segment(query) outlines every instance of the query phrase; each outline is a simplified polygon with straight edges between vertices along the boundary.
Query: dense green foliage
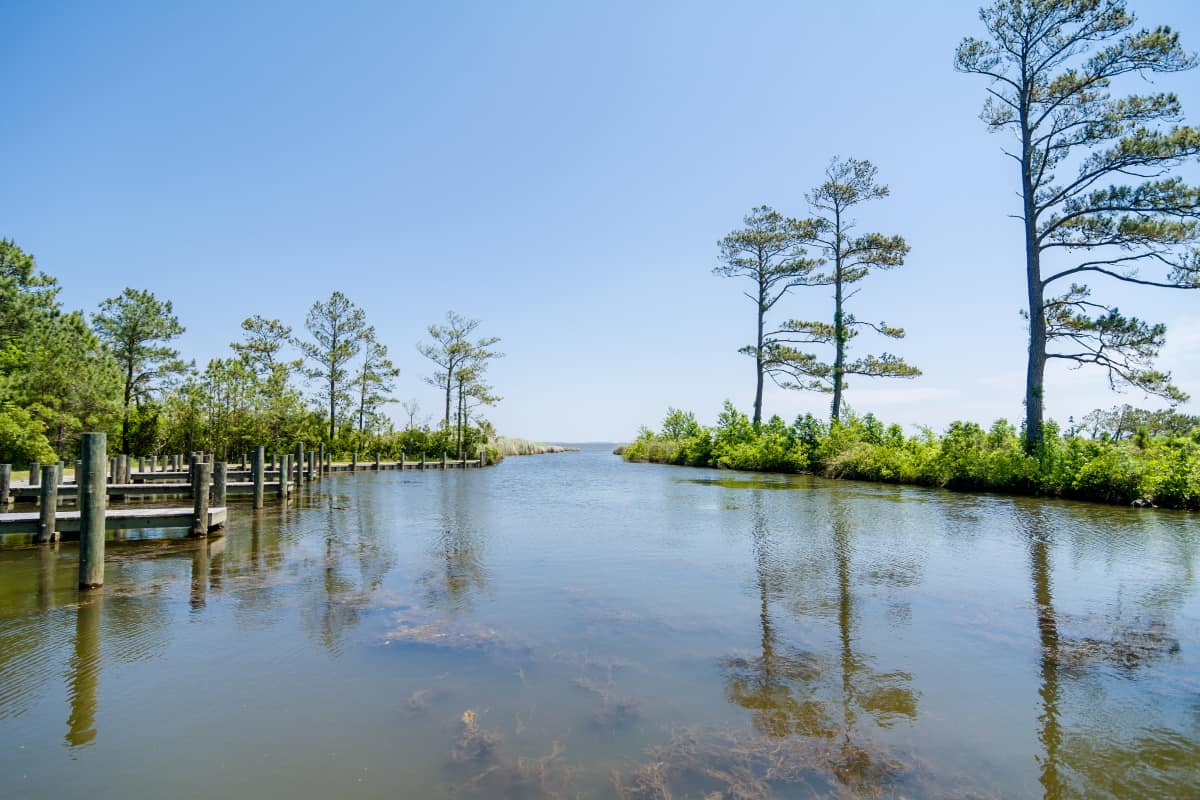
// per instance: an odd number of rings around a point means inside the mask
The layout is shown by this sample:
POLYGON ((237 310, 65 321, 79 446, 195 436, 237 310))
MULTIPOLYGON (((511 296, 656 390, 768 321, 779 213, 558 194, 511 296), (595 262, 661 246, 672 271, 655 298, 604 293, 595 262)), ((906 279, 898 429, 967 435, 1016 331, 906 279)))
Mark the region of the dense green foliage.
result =
POLYGON ((1164 507, 1200 509, 1200 426, 1183 433, 1152 435, 1143 427, 1128 440, 1061 435, 1051 421, 1042 447, 1035 455, 1026 455, 1024 437, 1008 421, 1000 420, 987 429, 971 422, 954 422, 940 435, 928 429, 910 437, 897 425, 886 425, 870 414, 860 417, 850 414, 831 424, 807 414, 788 424, 777 415, 756 428, 748 417, 727 402, 714 427, 701 426, 692 414, 671 408, 659 433, 645 428, 621 453, 627 460, 760 471, 808 472, 829 477, 948 488, 1070 498, 1122 504, 1145 502, 1164 507))
POLYGON ((489 422, 469 412, 499 399, 489 392, 480 397, 479 362, 474 360, 475 374, 457 374, 452 388, 460 392, 460 416, 438 429, 414 423, 416 405, 404 429, 398 431, 383 409, 392 398, 397 371, 362 311, 340 293, 314 305, 305 324, 309 338, 301 341, 281 321, 255 316, 245 320, 228 356, 211 360, 202 370, 181 359, 171 343, 184 329, 169 302, 133 288, 102 302, 90 321, 83 314, 62 309, 56 280, 38 271, 35 260, 12 242, 0 239, 0 462, 23 465, 31 461, 74 460, 82 431, 106 431, 114 448, 136 456, 206 450, 234 460, 260 444, 275 452, 290 450, 296 442, 324 443, 334 457, 397 458, 402 451, 410 458, 475 457, 494 434, 489 422))

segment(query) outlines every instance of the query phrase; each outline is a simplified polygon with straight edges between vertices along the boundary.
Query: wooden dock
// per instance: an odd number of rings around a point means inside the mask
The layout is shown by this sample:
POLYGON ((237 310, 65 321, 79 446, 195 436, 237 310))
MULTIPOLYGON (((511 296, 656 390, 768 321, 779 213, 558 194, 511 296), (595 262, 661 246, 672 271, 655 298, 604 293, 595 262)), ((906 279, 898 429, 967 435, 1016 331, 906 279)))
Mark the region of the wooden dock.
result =
MULTIPOLYGON (((112 539, 115 531, 151 528, 177 528, 190 526, 193 518, 194 508, 177 508, 108 509, 105 515, 106 538, 112 539)), ((31 544, 38 529, 40 516, 38 512, 0 513, 0 545, 31 544)), ((56 528, 62 541, 73 541, 79 538, 81 511, 61 511, 56 514, 56 528)), ((208 528, 210 532, 219 531, 224 528, 227 520, 227 508, 208 508, 208 528)))
MULTIPOLYGON (((185 482, 156 483, 106 484, 106 490, 109 497, 139 498, 154 497, 190 497, 192 493, 192 484, 185 482)), ((31 486, 26 482, 17 482, 10 487, 10 495, 14 502, 38 502, 41 490, 41 486, 31 486)), ((254 483, 246 481, 226 482, 226 491, 230 494, 253 494, 254 483)), ((77 499, 79 487, 71 482, 58 486, 57 494, 60 501, 77 499)), ((264 483, 264 489, 273 493, 278 491, 280 485, 278 480, 264 483)))

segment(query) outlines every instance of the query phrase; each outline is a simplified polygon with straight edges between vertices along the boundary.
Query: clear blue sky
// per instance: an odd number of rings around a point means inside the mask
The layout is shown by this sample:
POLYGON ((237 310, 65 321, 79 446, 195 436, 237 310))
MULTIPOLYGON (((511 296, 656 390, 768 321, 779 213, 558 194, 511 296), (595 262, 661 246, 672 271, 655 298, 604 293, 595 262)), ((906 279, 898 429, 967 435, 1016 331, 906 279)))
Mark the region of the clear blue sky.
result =
MULTIPOLYGON (((847 393, 851 407, 906 424, 1021 417, 1024 340, 1022 256, 1013 168, 978 119, 985 84, 951 69, 960 37, 980 32, 976 2, 630 2, 68 3, 8 1, 0 5, 0 89, 6 116, 0 131, 0 236, 14 239, 62 282, 66 305, 87 310, 130 285, 172 300, 187 330, 180 348, 200 363, 225 354, 242 318, 257 313, 300 326, 311 302, 338 288, 363 307, 402 370, 399 395, 438 408, 415 345, 448 308, 480 318, 509 355, 491 373, 504 402, 490 414, 502 432, 547 440, 622 440, 675 404, 711 421, 727 396, 746 409, 753 396, 752 364, 735 350, 752 339, 753 309, 735 282, 715 277, 716 242, 758 203, 803 216, 803 198, 834 154, 872 159, 894 194, 860 213, 862 227, 906 235, 913 249, 906 267, 866 282, 853 312, 908 328, 908 339, 887 345, 926 371, 919 381, 857 381, 847 393)), ((1117 293, 1123 311, 1170 324, 1165 361, 1183 387, 1200 396, 1200 296, 1124 287, 1117 293)), ((1141 395, 1111 396, 1100 374, 1054 373, 1048 391, 1048 411, 1059 419, 1141 395)), ((1142 23, 1180 28, 1188 49, 1200 49, 1200 5, 1190 0, 1130 0, 1142 23)), ((826 396, 773 391, 766 399, 767 413, 824 412, 826 396)), ((1200 71, 1160 80, 1181 95, 1192 122, 1200 121, 1200 71)), ((809 289, 786 300, 788 317, 826 317, 827 290, 809 289)), ((883 349, 864 335, 858 348, 883 349)))

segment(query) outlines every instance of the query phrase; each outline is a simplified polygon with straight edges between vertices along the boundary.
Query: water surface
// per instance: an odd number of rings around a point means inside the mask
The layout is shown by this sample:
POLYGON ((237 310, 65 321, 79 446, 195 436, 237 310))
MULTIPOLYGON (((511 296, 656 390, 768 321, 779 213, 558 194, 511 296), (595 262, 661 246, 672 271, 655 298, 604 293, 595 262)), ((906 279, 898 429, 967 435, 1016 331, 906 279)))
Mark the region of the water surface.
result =
POLYGON ((511 459, 493 470, 339 475, 311 486, 292 508, 235 506, 223 539, 110 543, 104 592, 81 598, 76 589, 77 547, 0 550, 0 797, 845 797, 1200 797, 1200 609, 1195 576, 1200 520, 1192 515, 773 476, 624 464, 605 449, 578 453, 511 459))

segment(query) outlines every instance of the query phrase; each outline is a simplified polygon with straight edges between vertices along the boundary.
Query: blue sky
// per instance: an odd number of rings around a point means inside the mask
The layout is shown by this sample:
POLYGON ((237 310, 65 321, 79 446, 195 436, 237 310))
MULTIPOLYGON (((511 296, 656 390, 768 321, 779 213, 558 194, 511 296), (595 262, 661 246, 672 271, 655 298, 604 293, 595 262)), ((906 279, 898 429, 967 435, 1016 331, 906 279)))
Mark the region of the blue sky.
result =
MULTIPOLYGON (((504 402, 489 414, 503 433, 550 440, 618 440, 677 405, 711 421, 726 397, 747 408, 754 392, 752 363, 735 350, 752 339, 753 309, 735 282, 713 276, 718 240, 759 203, 803 216, 804 198, 834 154, 874 160, 893 195, 862 210, 861 227, 906 236, 912 248, 906 267, 868 280, 852 311, 908 329, 908 339, 885 345, 926 371, 917 381, 859 381, 848 390, 849 405, 906 425, 1021 416, 1024 346, 1022 254, 1014 171, 978 118, 985 84, 951 69, 961 36, 980 33, 976 2, 848 3, 556 2, 470 3, 96 3, 8 2, 0 6, 0 87, 7 118, 0 130, 0 236, 14 239, 62 282, 65 304, 90 311, 126 286, 146 288, 173 302, 187 330, 180 348, 200 363, 225 354, 242 318, 259 313, 301 327, 308 305, 338 288, 363 307, 402 371, 397 394, 436 412, 436 394, 420 380, 430 371, 414 346, 448 308, 479 318, 508 355, 491 373, 504 402)), ((1119 299, 1123 312, 1169 323, 1163 364, 1200 397, 1200 306, 1194 293, 1119 287, 1098 294, 1119 299)), ((1054 372, 1048 387, 1048 412, 1061 419, 1120 401, 1145 403, 1137 392, 1113 397, 1101 374, 1054 372)), ((1188 49, 1200 49, 1200 4, 1181 0, 1131 0, 1140 21, 1181 29, 1188 49)), ((773 391, 766 397, 766 413, 825 412, 826 396, 773 391)), ((788 317, 827 317, 828 290, 808 289, 785 300, 788 317)), ((1158 81, 1180 95, 1193 123, 1200 121, 1200 71, 1158 81)), ((860 353, 884 348, 863 335, 860 353)))

